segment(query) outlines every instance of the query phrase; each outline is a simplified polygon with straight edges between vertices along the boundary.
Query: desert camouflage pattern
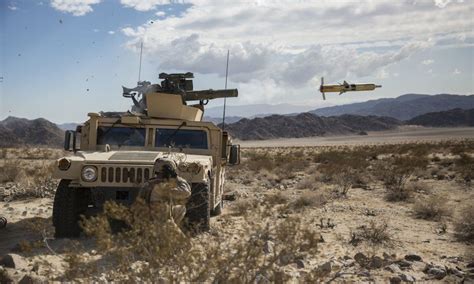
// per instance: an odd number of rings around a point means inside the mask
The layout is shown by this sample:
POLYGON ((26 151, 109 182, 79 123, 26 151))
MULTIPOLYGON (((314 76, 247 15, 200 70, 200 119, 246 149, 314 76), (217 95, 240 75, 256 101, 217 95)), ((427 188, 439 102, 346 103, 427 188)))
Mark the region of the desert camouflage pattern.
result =
POLYGON ((136 111, 88 113, 89 119, 72 131, 66 131, 65 150, 72 151, 73 155, 59 158, 53 174, 54 178, 68 181, 69 190, 86 189, 90 192, 90 206, 101 209, 105 201, 116 201, 126 205, 132 205, 137 197, 141 197, 152 206, 178 223, 182 220, 186 210, 184 206, 191 193, 191 185, 206 185, 209 197, 209 207, 212 211, 221 204, 224 190, 225 174, 225 166, 237 163, 231 163, 232 141, 228 133, 211 122, 203 121, 204 106, 209 100, 228 97, 237 97, 237 90, 193 90, 192 83, 193 73, 169 74, 161 73, 159 78, 163 80, 160 85, 141 81, 136 88, 123 88, 123 96, 132 99, 136 111), (178 176, 165 180, 159 178, 154 174, 165 164, 171 164, 178 176), (94 172, 94 177, 87 179, 84 175, 86 169, 94 172), (187 104, 194 100, 196 104, 187 104))
MULTIPOLYGON (((141 188, 139 196, 149 205, 154 212, 157 218, 165 221, 172 220, 176 225, 180 225, 186 213, 186 202, 191 194, 191 188, 188 182, 184 179, 178 176, 173 178, 165 179, 161 178, 157 176, 151 179, 141 188)), ((167 159, 158 159, 154 166, 154 172, 159 173, 165 165, 170 165, 176 173, 177 165, 173 160, 167 159)))

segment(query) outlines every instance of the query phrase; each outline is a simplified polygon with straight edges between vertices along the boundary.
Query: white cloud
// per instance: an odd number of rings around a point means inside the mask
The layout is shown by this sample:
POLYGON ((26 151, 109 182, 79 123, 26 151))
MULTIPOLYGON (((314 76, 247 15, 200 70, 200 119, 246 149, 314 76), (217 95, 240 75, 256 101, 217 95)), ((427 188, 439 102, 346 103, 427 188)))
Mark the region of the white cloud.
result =
MULTIPOLYGON (((389 77, 391 65, 404 60, 422 50, 435 46, 461 44, 459 37, 471 39, 474 35, 472 29, 471 12, 474 7, 474 1, 454 2, 440 10, 434 0, 324 1, 249 1, 244 5, 239 1, 220 1, 196 0, 178 17, 156 18, 153 24, 147 23, 134 28, 128 27, 121 30, 129 39, 126 46, 138 52, 139 42, 144 41, 144 52, 148 54, 148 58, 158 58, 159 68, 163 70, 177 70, 224 76, 226 52, 230 49, 230 79, 254 95, 263 96, 259 89, 269 90, 267 96, 279 96, 273 87, 284 93, 297 88, 301 89, 317 86, 321 75, 332 81, 370 76, 380 78, 389 77)), ((143 1, 121 0, 136 9, 152 9, 164 1, 147 1, 147 7, 143 1)))
POLYGON ((423 60, 421 63, 424 65, 430 65, 434 63, 434 60, 432 59, 425 59, 427 60, 423 60))
MULTIPOLYGON (((435 5, 439 7, 440 8, 444 8, 449 4, 454 1, 450 0, 434 0, 435 5)), ((463 0, 457 0, 458 3, 462 3, 465 1, 463 0)))
POLYGON ((12 4, 10 5, 8 5, 8 9, 12 10, 13 11, 17 10, 19 8, 12 4))
POLYGON ((51 7, 59 11, 73 14, 75 16, 82 16, 88 13, 93 11, 93 10, 91 6, 95 4, 97 4, 101 2, 101 0, 51 0, 51 7))
POLYGON ((154 14, 159 17, 163 17, 167 14, 163 11, 159 11, 154 14))
POLYGON ((112 35, 115 34, 115 31, 108 31, 108 34, 112 35))
POLYGON ((95 32, 96 33, 100 31, 99 29, 95 28, 94 27, 93 32, 95 32))
POLYGON ((458 68, 454 68, 456 69, 451 73, 454 75, 460 75, 462 73, 458 68))
POLYGON ((149 11, 154 9, 158 6, 160 5, 164 5, 174 3, 182 3, 183 1, 162 0, 161 0, 120 0, 121 4, 122 4, 126 7, 132 8, 139 11, 149 11))

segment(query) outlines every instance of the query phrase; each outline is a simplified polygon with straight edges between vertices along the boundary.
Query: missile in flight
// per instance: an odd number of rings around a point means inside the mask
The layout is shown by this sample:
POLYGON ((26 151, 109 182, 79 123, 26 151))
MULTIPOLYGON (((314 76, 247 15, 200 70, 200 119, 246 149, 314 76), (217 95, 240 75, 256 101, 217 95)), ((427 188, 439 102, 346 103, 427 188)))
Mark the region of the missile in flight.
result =
POLYGON ((335 85, 324 85, 324 76, 321 80, 320 91, 322 94, 324 100, 326 99, 325 94, 327 92, 338 92, 339 94, 340 95, 346 92, 353 91, 372 91, 376 89, 374 88, 380 88, 381 86, 382 85, 368 84, 350 84, 345 81, 341 84, 335 85))

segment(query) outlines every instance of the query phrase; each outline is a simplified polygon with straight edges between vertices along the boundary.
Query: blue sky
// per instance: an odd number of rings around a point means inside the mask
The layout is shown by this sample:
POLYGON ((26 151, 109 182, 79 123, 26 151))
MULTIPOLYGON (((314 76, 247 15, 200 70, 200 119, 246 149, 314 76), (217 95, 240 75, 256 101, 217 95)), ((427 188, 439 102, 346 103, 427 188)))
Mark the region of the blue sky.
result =
MULTIPOLYGON (((84 0, 16 1, 0 1, 0 53, 0 120, 10 115, 29 118, 44 117, 57 123, 85 121, 87 112, 105 110, 126 110, 131 103, 121 96, 121 85, 132 87, 136 84, 138 73, 138 48, 140 41, 145 42, 142 79, 156 81, 159 72, 191 71, 195 73, 195 88, 222 88, 224 84, 225 54, 229 48, 231 54, 229 87, 239 88, 239 99, 227 100, 229 104, 288 103, 313 108, 412 93, 436 94, 441 93, 474 94, 473 59, 473 1, 426 0, 376 1, 219 1, 113 0, 84 0), (317 90, 321 76, 325 76, 326 82, 371 82, 383 85, 382 89, 369 93, 355 93, 331 97, 323 102, 317 90)), ((223 104, 221 100, 212 102, 211 106, 223 104)))

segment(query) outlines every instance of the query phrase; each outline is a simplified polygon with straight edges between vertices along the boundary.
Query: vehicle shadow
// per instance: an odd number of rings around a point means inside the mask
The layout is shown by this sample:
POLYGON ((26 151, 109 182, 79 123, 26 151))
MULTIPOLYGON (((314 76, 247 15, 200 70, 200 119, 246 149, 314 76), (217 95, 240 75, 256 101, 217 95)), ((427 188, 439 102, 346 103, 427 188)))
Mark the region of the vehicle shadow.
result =
POLYGON ((6 227, 0 230, 0 256, 10 253, 15 253, 27 257, 39 255, 49 255, 62 254, 74 251, 78 252, 92 247, 94 242, 91 238, 82 237, 74 239, 54 239, 54 228, 52 224, 52 218, 36 217, 31 217, 20 220, 16 222, 8 223, 6 227))

